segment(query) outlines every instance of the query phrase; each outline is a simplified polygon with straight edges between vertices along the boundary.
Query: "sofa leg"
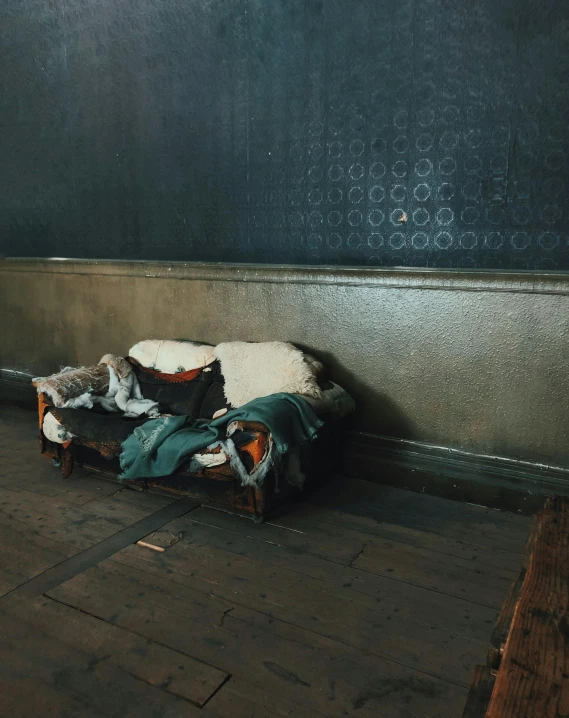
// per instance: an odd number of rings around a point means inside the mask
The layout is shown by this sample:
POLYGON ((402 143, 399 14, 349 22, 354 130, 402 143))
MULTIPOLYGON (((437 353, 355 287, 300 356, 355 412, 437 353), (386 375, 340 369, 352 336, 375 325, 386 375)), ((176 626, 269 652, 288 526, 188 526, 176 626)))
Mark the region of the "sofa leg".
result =
POLYGON ((61 470, 62 478, 65 479, 69 478, 73 470, 74 466, 74 459, 72 453, 66 449, 62 451, 61 460, 61 470))

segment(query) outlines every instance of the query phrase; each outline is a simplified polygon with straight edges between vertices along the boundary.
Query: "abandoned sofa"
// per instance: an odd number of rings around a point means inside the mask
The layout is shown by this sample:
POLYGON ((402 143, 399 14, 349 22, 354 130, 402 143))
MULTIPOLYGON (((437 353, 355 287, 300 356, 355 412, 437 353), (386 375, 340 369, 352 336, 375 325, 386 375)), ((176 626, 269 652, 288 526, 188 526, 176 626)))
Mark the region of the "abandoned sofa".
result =
POLYGON ((199 499, 205 503, 252 515, 259 520, 302 487, 307 477, 313 481, 334 469, 338 444, 334 438, 336 422, 354 409, 353 400, 341 387, 327 380, 323 364, 285 342, 250 343, 230 342, 213 347, 192 342, 146 340, 132 347, 127 358, 105 355, 95 367, 67 368, 50 377, 33 379, 38 393, 41 452, 61 467, 63 478, 69 477, 75 464, 102 471, 110 478, 140 490, 199 499))

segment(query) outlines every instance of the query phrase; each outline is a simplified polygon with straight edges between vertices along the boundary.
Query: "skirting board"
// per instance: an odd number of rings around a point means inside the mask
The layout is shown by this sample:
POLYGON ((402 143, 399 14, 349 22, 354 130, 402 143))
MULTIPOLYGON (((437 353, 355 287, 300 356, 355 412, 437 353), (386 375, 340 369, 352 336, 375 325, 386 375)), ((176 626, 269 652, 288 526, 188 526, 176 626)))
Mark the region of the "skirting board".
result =
POLYGON ((33 377, 28 373, 5 369, 0 369, 0 402, 10 402, 32 407, 37 406, 37 395, 35 390, 31 383, 33 377))
POLYGON ((495 456, 485 456, 413 441, 352 431, 346 434, 343 473, 349 476, 452 499, 530 515, 542 507, 546 496, 559 495, 569 496, 569 469, 542 465, 495 456))

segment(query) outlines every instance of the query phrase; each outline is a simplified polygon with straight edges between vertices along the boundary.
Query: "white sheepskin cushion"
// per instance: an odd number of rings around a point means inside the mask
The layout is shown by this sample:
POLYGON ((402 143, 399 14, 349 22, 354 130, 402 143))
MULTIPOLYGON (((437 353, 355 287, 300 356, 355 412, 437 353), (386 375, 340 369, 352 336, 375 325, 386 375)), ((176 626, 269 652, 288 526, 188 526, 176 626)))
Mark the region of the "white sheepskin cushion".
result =
POLYGON ((291 344, 283 342, 249 343, 245 342, 230 342, 218 345, 214 351, 215 357, 220 360, 222 373, 225 380, 225 395, 229 403, 234 407, 238 407, 258 398, 281 392, 293 393, 315 397, 320 397, 321 392, 310 364, 305 361, 303 353, 291 344))
POLYGON ((133 346, 129 352, 129 356, 136 360, 144 367, 151 368, 163 373, 173 374, 202 368, 212 363, 215 359, 212 346, 186 341, 164 340, 144 340, 133 346))

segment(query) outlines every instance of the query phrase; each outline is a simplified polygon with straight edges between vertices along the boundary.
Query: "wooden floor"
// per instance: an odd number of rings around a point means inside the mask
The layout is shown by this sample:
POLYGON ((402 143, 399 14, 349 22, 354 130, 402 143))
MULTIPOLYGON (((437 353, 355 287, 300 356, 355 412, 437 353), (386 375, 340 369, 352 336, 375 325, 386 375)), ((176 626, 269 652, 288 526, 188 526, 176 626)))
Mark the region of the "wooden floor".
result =
POLYGON ((337 716, 460 718, 475 664, 484 663, 491 631, 499 608, 518 572, 530 523, 528 518, 344 478, 264 525, 212 509, 131 491, 81 471, 65 481, 39 453, 34 415, 20 408, 2 407, 0 417, 0 716, 40 718, 71 716, 250 718, 337 716), (136 540, 150 534, 146 541, 166 547, 162 554, 136 545, 136 540))

